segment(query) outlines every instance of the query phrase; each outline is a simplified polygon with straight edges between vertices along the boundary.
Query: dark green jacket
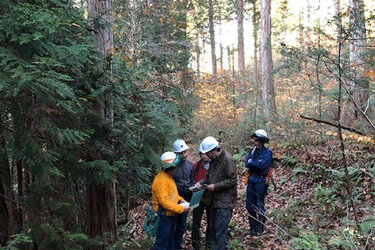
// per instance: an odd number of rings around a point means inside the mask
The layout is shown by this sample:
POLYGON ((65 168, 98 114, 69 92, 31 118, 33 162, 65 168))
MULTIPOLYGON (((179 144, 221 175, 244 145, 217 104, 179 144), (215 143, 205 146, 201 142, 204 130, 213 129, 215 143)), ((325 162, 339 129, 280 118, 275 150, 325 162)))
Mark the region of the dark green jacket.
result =
POLYGON ((232 209, 236 206, 237 192, 237 170, 234 162, 231 156, 227 152, 223 150, 216 159, 211 162, 210 165, 209 170, 205 178, 201 182, 201 184, 214 184, 216 189, 212 192, 211 201, 211 206, 218 209, 219 208, 232 209))

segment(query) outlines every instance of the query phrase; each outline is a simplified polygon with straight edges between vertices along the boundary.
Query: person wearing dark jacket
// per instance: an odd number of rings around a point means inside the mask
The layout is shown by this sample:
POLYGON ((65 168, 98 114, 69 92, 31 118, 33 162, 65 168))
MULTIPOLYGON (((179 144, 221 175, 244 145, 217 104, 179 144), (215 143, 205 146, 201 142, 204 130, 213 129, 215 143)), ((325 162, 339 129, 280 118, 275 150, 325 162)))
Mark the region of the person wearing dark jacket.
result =
MULTIPOLYGON (((205 238, 205 245, 206 249, 211 249, 213 244, 213 233, 209 230, 213 227, 209 227, 208 223, 210 219, 209 206, 210 191, 206 190, 204 194, 198 207, 194 208, 193 212, 192 233, 192 246, 194 250, 199 250, 201 245, 201 238, 200 233, 201 223, 204 211, 206 211, 207 220, 207 224, 205 238)), ((201 152, 201 147, 199 147, 199 155, 201 159, 198 162, 194 163, 193 170, 195 182, 199 182, 200 180, 204 179, 209 169, 209 159, 207 155, 201 152)))
MULTIPOLYGON (((180 158, 180 161, 176 167, 176 169, 172 176, 177 186, 178 192, 180 196, 184 198, 189 203, 191 198, 192 192, 188 189, 194 185, 193 163, 188 160, 187 161, 188 151, 189 148, 183 139, 177 139, 173 145, 173 149, 174 153, 179 154, 180 158)), ((176 226, 175 249, 182 249, 183 236, 186 230, 186 224, 188 213, 189 212, 185 212, 176 216, 176 226)))
POLYGON ((247 182, 247 189, 246 208, 249 214, 250 234, 252 236, 258 236, 262 235, 264 227, 266 211, 265 204, 266 178, 272 162, 272 151, 263 145, 269 142, 269 139, 265 130, 258 130, 251 136, 254 140, 254 147, 250 149, 245 158, 245 166, 249 172, 249 176, 247 182))
POLYGON ((214 232, 214 245, 213 249, 216 250, 229 249, 227 237, 228 227, 232 216, 232 212, 236 204, 237 194, 237 170, 234 162, 231 156, 226 151, 221 149, 217 140, 213 137, 209 136, 204 139, 201 144, 202 151, 201 152, 207 155, 211 159, 209 170, 205 178, 198 182, 195 186, 199 187, 204 184, 208 184, 207 188, 211 193, 211 203, 209 207, 210 213, 211 213, 209 225, 212 227, 211 231, 214 232))

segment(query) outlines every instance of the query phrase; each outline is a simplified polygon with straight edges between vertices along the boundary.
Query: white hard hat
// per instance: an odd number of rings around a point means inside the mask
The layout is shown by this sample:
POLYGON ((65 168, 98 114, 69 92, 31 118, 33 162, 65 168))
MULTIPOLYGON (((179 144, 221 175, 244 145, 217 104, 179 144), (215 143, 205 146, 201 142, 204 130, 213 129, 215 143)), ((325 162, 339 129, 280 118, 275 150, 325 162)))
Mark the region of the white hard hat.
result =
POLYGON ((255 139, 260 139, 266 142, 270 141, 269 140, 267 133, 265 130, 259 129, 260 130, 256 130, 253 134, 252 137, 257 138, 255 139))
POLYGON ((202 142, 199 146, 199 152, 202 153, 202 142))
POLYGON ((165 168, 174 167, 179 163, 180 159, 178 155, 173 152, 166 152, 162 154, 160 158, 163 162, 164 163, 163 167, 165 168))
POLYGON ((173 150, 175 153, 179 153, 184 151, 188 149, 189 149, 189 148, 185 142, 185 141, 181 139, 177 139, 173 144, 173 150))
POLYGON ((207 136, 209 137, 204 138, 200 145, 200 152, 202 153, 206 153, 216 148, 219 144, 217 140, 213 137, 211 136, 207 136))

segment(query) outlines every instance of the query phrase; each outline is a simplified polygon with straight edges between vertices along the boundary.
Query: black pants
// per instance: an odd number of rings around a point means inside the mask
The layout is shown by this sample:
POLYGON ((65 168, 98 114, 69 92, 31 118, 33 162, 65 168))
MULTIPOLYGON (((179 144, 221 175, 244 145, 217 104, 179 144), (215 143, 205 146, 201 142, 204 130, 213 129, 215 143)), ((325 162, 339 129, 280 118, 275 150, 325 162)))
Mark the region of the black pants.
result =
POLYGON ((200 234, 201 223, 204 211, 206 209, 207 223, 205 242, 206 249, 211 249, 213 245, 214 240, 214 236, 212 231, 211 233, 210 227, 212 230, 212 228, 209 224, 211 215, 209 210, 207 206, 201 204, 193 210, 193 215, 192 236, 192 246, 194 250, 199 250, 200 248, 201 239, 200 234))

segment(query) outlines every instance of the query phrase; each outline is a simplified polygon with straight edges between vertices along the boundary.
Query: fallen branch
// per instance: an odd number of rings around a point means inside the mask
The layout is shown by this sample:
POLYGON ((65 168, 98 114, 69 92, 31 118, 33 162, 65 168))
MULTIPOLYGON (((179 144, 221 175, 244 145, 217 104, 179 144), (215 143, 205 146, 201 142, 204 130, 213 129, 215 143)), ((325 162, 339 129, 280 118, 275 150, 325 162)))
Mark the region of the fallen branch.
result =
POLYGON ((365 168, 359 168, 360 171, 364 174, 372 178, 373 179, 375 179, 375 178, 371 173, 367 172, 365 168))
POLYGON ((134 238, 130 239, 140 248, 142 247, 134 238))
MULTIPOLYGON (((258 222, 260 223, 272 233, 284 244, 290 249, 295 249, 295 248, 288 244, 287 241, 283 240, 278 234, 277 232, 271 229, 271 227, 269 227, 263 222, 259 220, 255 217, 251 215, 247 215, 250 217, 254 219, 258 222)), ((277 224, 274 222, 268 217, 264 215, 263 215, 267 220, 271 222, 287 236, 291 238, 294 238, 289 234, 277 224)))
MULTIPOLYGON (((321 123, 332 126, 336 127, 340 126, 336 123, 335 123, 327 121, 321 120, 314 118, 307 117, 300 114, 300 117, 307 120, 311 120, 316 122, 321 123)), ((348 127, 344 126, 341 125, 341 128, 355 133, 364 136, 368 136, 368 135, 360 131, 353 128, 348 127)))

